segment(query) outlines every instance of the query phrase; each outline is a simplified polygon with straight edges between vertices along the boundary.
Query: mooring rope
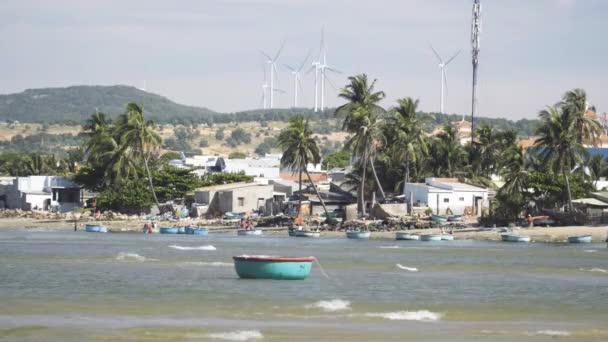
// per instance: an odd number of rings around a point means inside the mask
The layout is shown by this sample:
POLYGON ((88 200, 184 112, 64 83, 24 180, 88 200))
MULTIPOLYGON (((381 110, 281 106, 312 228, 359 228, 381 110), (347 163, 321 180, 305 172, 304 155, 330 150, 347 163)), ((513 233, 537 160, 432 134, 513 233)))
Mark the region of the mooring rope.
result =
POLYGON ((322 266, 316 257, 312 257, 314 258, 314 260, 319 267, 320 270, 323 275, 328 279, 329 279, 329 277, 324 270, 322 266))

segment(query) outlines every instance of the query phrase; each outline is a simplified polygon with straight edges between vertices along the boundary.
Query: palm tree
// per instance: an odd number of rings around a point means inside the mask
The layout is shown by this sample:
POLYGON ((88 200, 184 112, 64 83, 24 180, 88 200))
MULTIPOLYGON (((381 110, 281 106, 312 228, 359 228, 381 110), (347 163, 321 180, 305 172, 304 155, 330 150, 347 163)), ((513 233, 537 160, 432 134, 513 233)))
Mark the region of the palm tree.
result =
POLYGON ((431 148, 431 159, 433 162, 435 175, 444 175, 448 177, 453 177, 455 173, 459 171, 464 162, 467 158, 466 153, 456 137, 456 130, 451 126, 448 125, 444 127, 443 132, 439 133, 433 141, 431 148))
POLYGON ((302 173, 304 171, 315 192, 325 212, 327 220, 329 220, 329 214, 322 198, 307 169, 308 163, 317 164, 321 162, 321 158, 318 146, 311 130, 308 121, 299 115, 290 119, 287 127, 280 132, 278 139, 278 145, 283 153, 281 160, 281 166, 290 168, 294 173, 299 172, 299 190, 300 194, 299 198, 298 215, 301 211, 302 195, 302 173))
POLYGON ((557 107, 549 106, 538 114, 543 124, 536 130, 539 137, 535 142, 535 145, 541 148, 540 155, 547 165, 551 166, 555 173, 561 172, 564 178, 567 190, 569 211, 573 213, 572 197, 571 192, 568 175, 574 166, 582 164, 583 160, 583 156, 587 153, 582 144, 580 139, 582 132, 578 130, 576 126, 577 122, 576 117, 572 112, 563 108, 561 112, 557 107))
POLYGON ((593 145, 597 145, 598 140, 602 132, 602 128, 599 122, 585 115, 589 106, 587 101, 586 92, 582 89, 574 89, 565 93, 558 107, 573 116, 573 125, 578 133, 577 142, 582 143, 589 143, 593 145))
POLYGON ((117 124, 117 133, 120 138, 120 151, 119 155, 124 155, 135 160, 143 160, 150 188, 155 202, 160 210, 160 205, 155 192, 148 163, 151 153, 151 149, 161 145, 162 139, 154 130, 155 125, 153 121, 144 119, 143 108, 134 103, 129 103, 124 114, 119 116, 117 124))
POLYGON ((407 97, 397 100, 398 106, 391 109, 391 115, 387 127, 389 132, 386 136, 390 136, 390 146, 398 153, 395 155, 405 162, 404 184, 410 182, 410 163, 416 163, 417 160, 428 153, 427 137, 424 131, 424 122, 431 118, 428 115, 418 118, 416 114, 419 100, 407 97))
POLYGON ((359 158, 359 162, 362 163, 361 189, 358 190, 358 211, 364 215, 365 211, 364 187, 367 164, 369 162, 382 197, 385 197, 374 166, 374 158, 379 147, 383 145, 384 138, 381 136, 380 123, 378 119, 378 115, 386 111, 377 104, 385 97, 385 92, 374 90, 376 80, 373 80, 370 85, 366 74, 360 74, 348 78, 349 82, 340 92, 339 97, 346 100, 347 103, 337 108, 335 114, 339 116, 344 116, 343 129, 350 133, 354 133, 354 135, 349 141, 350 145, 357 146, 357 148, 353 149, 353 154, 359 158))

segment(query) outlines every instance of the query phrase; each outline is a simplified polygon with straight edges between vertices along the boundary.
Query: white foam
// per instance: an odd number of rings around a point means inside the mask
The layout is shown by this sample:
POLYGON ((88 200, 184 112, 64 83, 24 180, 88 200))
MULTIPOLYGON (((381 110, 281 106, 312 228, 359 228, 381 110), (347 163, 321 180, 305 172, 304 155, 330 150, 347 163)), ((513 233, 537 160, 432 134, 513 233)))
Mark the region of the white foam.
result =
POLYGON ((334 312, 347 310, 351 310, 350 306, 351 302, 346 300, 336 299, 330 300, 322 300, 310 305, 306 305, 307 308, 319 308, 327 312, 334 312))
POLYGON ((571 335, 570 332, 566 331, 552 330, 540 330, 536 332, 535 335, 539 335, 556 336, 569 336, 571 335))
POLYGON ((377 317, 386 319, 391 320, 398 320, 419 321, 428 322, 437 321, 441 319, 442 314, 433 312, 426 310, 420 310, 418 311, 405 311, 382 313, 366 313, 365 316, 370 317, 377 317))
POLYGON ((399 246, 379 246, 379 248, 386 249, 397 249, 402 247, 399 246))
POLYGON ((116 260, 123 261, 138 261, 142 262, 148 260, 156 260, 158 259, 147 258, 136 253, 122 252, 121 252, 116 256, 116 260))
POLYGON ((178 250, 200 250, 211 251, 215 251, 216 249, 217 248, 212 245, 194 246, 184 246, 174 245, 170 245, 169 248, 172 248, 178 250))
POLYGON ((259 340, 264 338, 261 332, 257 330, 243 330, 241 331, 228 332, 218 333, 211 333, 206 336, 213 339, 217 339, 233 341, 246 341, 259 340))
POLYGON ((587 249, 589 250, 584 250, 584 252, 589 253, 594 253, 598 251, 593 249, 587 249))
POLYGON ((210 262, 196 261, 194 262, 186 262, 182 263, 185 265, 202 266, 224 267, 232 267, 233 265, 233 263, 220 262, 218 261, 210 262))
POLYGON ((405 270, 411 272, 418 272, 418 268, 412 267, 404 266, 398 263, 395 265, 400 269, 405 270))
POLYGON ((608 273, 608 270, 601 268, 593 267, 595 268, 588 268, 590 269, 584 268, 579 268, 580 271, 593 272, 604 273, 608 273))

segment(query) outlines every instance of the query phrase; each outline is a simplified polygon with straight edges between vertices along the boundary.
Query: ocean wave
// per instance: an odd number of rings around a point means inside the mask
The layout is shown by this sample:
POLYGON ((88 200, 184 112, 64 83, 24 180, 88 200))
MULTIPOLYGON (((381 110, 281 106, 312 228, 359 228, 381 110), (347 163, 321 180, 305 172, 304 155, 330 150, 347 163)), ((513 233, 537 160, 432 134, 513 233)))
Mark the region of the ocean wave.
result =
POLYGON ((183 246, 175 245, 171 245, 167 247, 178 250, 200 250, 211 251, 215 251, 216 249, 217 248, 212 245, 196 246, 195 247, 191 246, 183 246))
POLYGON ((209 262, 197 261, 193 261, 195 262, 185 262, 181 263, 184 265, 201 266, 225 267, 232 267, 234 263, 221 262, 217 261, 209 262))
POLYGON ((589 253, 594 253, 598 251, 594 249, 586 249, 588 250, 584 250, 584 252, 589 253))
POLYGON ((433 312, 426 310, 421 310, 417 311, 401 311, 397 312, 377 313, 366 313, 365 316, 370 317, 377 317, 386 319, 391 320, 398 320, 419 321, 428 322, 437 321, 441 319, 442 314, 433 312))
POLYGON ((347 310, 351 310, 350 306, 351 302, 346 300, 336 299, 330 300, 322 300, 317 302, 313 304, 306 305, 307 308, 319 308, 327 312, 334 312, 347 310))
POLYGON ((411 272, 418 272, 418 268, 412 267, 404 266, 398 263, 395 265, 400 269, 405 270, 411 272))
POLYGON ((217 339, 233 341, 246 341, 259 340, 264 338, 261 332, 257 330, 243 330, 241 331, 228 332, 218 333, 212 333, 205 336, 213 339, 217 339))
POLYGON ((601 268, 593 267, 595 268, 588 268, 590 269, 583 268, 578 269, 581 271, 593 272, 604 273, 608 273, 608 270, 601 268))
POLYGON ((379 248, 386 249, 398 249, 402 247, 394 245, 392 246, 378 246, 379 248))
POLYGON ((569 336, 572 334, 571 333, 567 331, 551 330, 540 330, 528 335, 543 335, 555 337, 560 336, 569 336))
POLYGON ((136 253, 122 252, 121 252, 116 256, 116 260, 121 261, 138 261, 142 262, 147 260, 149 261, 153 261, 158 259, 148 258, 147 258, 136 253))

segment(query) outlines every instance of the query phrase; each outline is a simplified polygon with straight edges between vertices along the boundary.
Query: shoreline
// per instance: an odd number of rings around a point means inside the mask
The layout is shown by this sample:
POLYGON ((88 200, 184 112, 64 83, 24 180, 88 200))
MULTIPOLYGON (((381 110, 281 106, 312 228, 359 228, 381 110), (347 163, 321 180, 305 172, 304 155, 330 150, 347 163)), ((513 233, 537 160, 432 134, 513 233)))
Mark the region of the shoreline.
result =
MULTIPOLYGON (((522 235, 527 235, 531 237, 532 242, 557 243, 567 242, 567 237, 575 235, 592 235, 594 243, 605 243, 608 233, 608 226, 565 226, 563 227, 550 227, 514 228, 522 235)), ((52 219, 40 220, 28 218, 1 218, 0 223, 0 229, 7 228, 26 229, 38 229, 42 228, 50 230, 72 231, 74 226, 74 220, 56 220, 52 219)), ((141 233, 143 226, 148 220, 114 220, 112 221, 78 221, 78 230, 84 230, 84 225, 90 222, 106 225, 111 233, 141 233)), ((491 228, 465 228, 454 230, 453 235, 456 240, 497 241, 501 241, 501 233, 491 228)), ((372 239, 379 239, 394 240, 396 231, 372 231, 372 239)), ((282 227, 259 227, 268 235, 287 235, 287 226, 282 227)), ((204 225, 212 232, 231 232, 236 230, 236 226, 222 225, 204 225)), ((415 234, 440 234, 440 228, 430 228, 428 229, 414 229, 406 231, 415 234)), ((321 237, 345 237, 345 232, 341 231, 321 231, 321 237)), ((182 221, 166 221, 167 225, 184 225, 198 222, 193 220, 186 220, 182 221)), ((158 223, 163 226, 164 221, 158 223)))

